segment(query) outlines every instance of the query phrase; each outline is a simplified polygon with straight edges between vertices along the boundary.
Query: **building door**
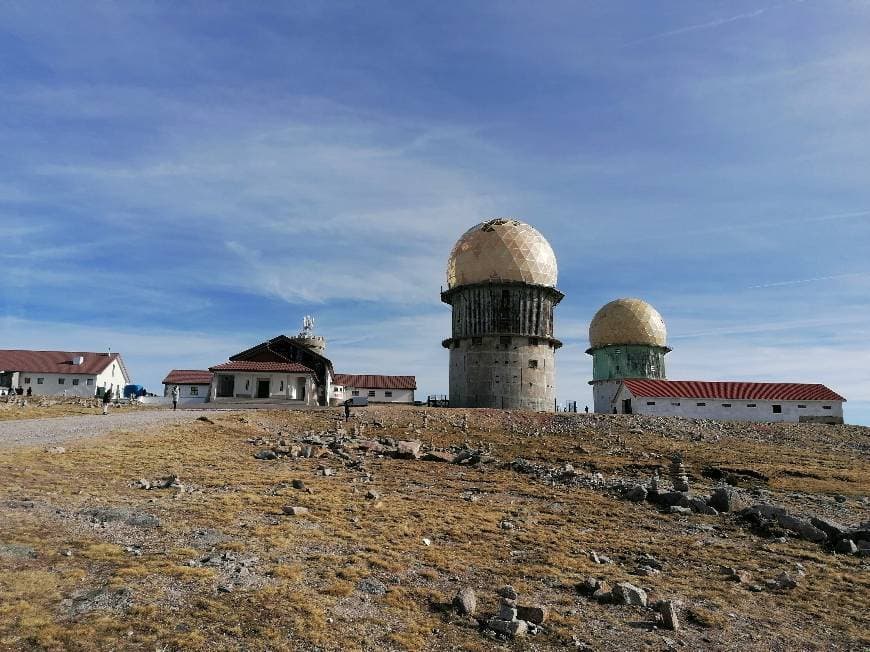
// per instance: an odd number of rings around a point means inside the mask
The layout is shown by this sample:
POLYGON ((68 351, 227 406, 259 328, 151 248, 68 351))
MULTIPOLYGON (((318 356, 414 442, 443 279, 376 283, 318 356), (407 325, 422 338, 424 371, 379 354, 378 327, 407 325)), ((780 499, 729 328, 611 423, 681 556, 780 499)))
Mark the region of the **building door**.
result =
POLYGON ((622 403, 623 403, 623 413, 626 414, 632 414, 632 409, 631 400, 630 398, 628 399, 624 399, 622 403))
POLYGON ((257 391, 256 398, 269 398, 270 392, 270 380, 257 380, 257 391))
POLYGON ((305 395, 306 382, 306 378, 297 378, 297 391, 296 400, 305 400, 306 396, 305 395))
POLYGON ((219 375, 218 378, 217 397, 230 397, 234 396, 234 375, 219 375))

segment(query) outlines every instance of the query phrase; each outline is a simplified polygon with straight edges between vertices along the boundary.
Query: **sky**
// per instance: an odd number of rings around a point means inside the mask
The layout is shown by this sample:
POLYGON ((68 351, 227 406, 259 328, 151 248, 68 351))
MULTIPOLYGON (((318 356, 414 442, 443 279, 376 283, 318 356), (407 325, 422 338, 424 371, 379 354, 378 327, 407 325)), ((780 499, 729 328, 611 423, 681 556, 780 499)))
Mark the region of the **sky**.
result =
POLYGON ((821 382, 847 397, 846 421, 870 425, 870 13, 868 0, 589 2, 530 1, 420 2, 2 2, 0 15, 0 348, 121 351, 134 380, 154 391, 171 368, 205 368, 279 333, 295 334, 310 313, 339 373, 416 374, 420 396, 447 393, 449 307, 439 301, 449 250, 465 229, 492 217, 512 217, 531 223, 549 240, 559 260, 559 289, 567 295, 556 310, 558 399, 591 404, 587 327, 597 308, 616 297, 639 296, 658 308, 669 330, 668 378, 679 379, 821 382))

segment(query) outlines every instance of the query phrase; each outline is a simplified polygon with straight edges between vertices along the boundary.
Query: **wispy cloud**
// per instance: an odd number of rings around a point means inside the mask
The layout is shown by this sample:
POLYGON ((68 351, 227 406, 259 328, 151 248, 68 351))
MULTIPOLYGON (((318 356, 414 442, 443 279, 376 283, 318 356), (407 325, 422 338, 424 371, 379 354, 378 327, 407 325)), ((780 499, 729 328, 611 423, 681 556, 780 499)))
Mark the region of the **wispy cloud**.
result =
POLYGON ((870 275, 870 272, 857 272, 851 273, 815 277, 774 282, 751 286, 747 289, 756 289, 797 285, 829 280, 834 280, 865 276, 870 275))

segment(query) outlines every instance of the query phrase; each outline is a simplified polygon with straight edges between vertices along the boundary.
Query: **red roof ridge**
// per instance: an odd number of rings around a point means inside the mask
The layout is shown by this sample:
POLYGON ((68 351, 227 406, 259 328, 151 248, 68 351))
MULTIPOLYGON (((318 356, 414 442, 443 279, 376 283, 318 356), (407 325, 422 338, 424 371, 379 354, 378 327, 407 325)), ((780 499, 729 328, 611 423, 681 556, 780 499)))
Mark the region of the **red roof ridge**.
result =
POLYGON ((846 399, 823 384, 819 383, 735 381, 688 381, 657 379, 634 378, 621 381, 635 396, 670 398, 697 398, 751 400, 801 400, 846 401, 846 399))

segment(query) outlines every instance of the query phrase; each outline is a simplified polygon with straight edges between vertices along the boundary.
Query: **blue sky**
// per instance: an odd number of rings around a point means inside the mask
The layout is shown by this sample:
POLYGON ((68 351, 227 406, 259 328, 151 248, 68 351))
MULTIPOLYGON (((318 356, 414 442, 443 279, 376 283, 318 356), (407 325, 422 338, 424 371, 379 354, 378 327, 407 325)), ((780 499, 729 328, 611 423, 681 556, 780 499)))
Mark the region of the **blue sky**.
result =
POLYGON ((421 394, 446 392, 449 309, 438 300, 452 243, 471 225, 494 216, 512 216, 531 223, 549 239, 560 261, 559 287, 567 297, 557 309, 559 399, 590 402, 586 328, 597 307, 618 296, 641 296, 657 306, 669 326, 671 379, 822 381, 847 397, 846 420, 870 424, 870 38, 870 2, 701 2, 593 2, 0 3, 0 295, 2 348, 110 349, 122 352, 136 380, 155 390, 169 368, 203 368, 268 337, 298 331, 303 314, 313 314, 339 372, 417 374, 421 394))

